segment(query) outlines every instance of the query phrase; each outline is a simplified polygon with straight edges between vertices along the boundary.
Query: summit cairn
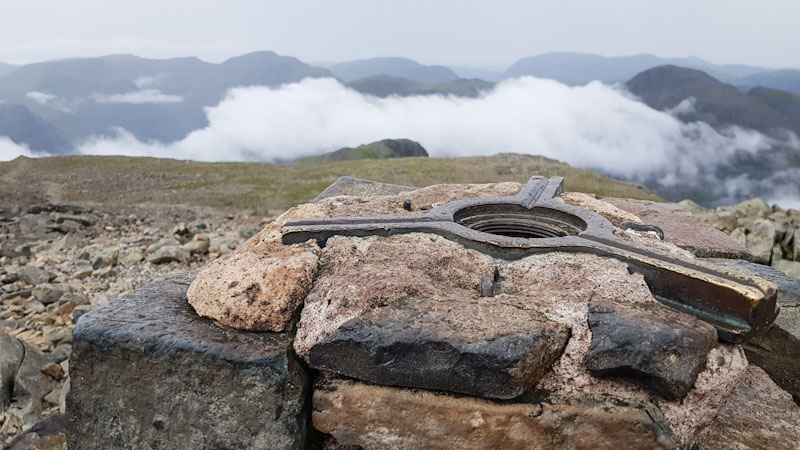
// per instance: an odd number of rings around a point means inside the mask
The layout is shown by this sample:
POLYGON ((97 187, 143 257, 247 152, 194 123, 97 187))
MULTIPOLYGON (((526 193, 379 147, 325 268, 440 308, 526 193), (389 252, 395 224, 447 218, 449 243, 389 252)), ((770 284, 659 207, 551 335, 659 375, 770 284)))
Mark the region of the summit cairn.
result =
POLYGON ((674 205, 605 198, 563 191, 561 180, 535 177, 527 184, 439 185, 416 189, 346 178, 313 200, 288 210, 243 245, 197 272, 159 282, 122 300, 127 309, 114 312, 113 303, 87 314, 74 330, 73 383, 67 407, 69 445, 91 448, 90 442, 176 448, 224 446, 286 448, 356 446, 367 448, 573 448, 577 447, 696 448, 745 447, 794 448, 800 439, 800 407, 760 368, 750 364, 742 347, 770 332, 784 294, 775 279, 769 281, 740 266, 719 264, 705 257, 746 258, 748 249, 674 205), (130 377, 146 378, 148 373, 176 375, 186 383, 153 388, 132 379, 133 391, 117 389, 130 377), (203 423, 200 435, 191 433, 192 423, 203 423), (89 373, 104 373, 101 380, 91 379, 89 373))

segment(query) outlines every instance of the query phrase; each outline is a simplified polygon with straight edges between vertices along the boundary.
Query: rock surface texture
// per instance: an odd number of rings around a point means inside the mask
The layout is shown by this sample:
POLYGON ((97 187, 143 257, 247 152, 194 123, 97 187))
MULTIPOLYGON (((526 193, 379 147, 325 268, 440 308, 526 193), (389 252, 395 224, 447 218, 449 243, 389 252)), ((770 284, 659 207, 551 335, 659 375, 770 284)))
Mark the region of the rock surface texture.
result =
POLYGON ((659 411, 651 405, 634 405, 616 398, 574 399, 568 402, 536 403, 495 403, 476 398, 458 397, 440 393, 383 387, 338 379, 318 383, 314 392, 313 426, 321 431, 334 435, 340 444, 361 446, 366 449, 393 448, 407 449, 420 448, 440 449, 537 448, 545 449, 582 448, 615 449, 620 447, 650 449, 679 448, 679 443, 671 433, 659 411))
POLYGON ((245 210, 228 213, 211 210, 191 211, 176 205, 154 205, 140 206, 105 204, 101 209, 64 204, 55 198, 52 203, 6 208, 1 204, 9 198, 0 197, 0 342, 0 361, 18 358, 10 354, 25 346, 25 354, 30 360, 41 359, 48 373, 39 369, 21 372, 0 362, 0 447, 9 444, 12 439, 52 414, 64 413, 64 397, 69 388, 69 357, 72 346, 72 331, 76 320, 89 310, 148 284, 154 279, 204 266, 208 262, 228 253, 253 234, 247 230, 260 229, 268 221, 245 210), (189 259, 147 261, 163 247, 178 247, 183 243, 189 259), (21 387, 42 383, 41 377, 52 381, 52 390, 45 392, 39 389, 32 398, 21 387), (11 384, 16 377, 20 378, 16 392, 11 384))
POLYGON ((501 303, 492 298, 455 298, 451 301, 427 301, 423 298, 379 308, 345 322, 331 335, 310 349, 310 362, 312 367, 383 385, 416 387, 462 393, 491 398, 510 399, 518 396, 534 386, 560 355, 569 337, 569 327, 549 320, 540 314, 501 303))
POLYGON ((716 343, 717 332, 712 326, 689 315, 678 312, 657 303, 639 304, 626 304, 601 300, 591 302, 589 306, 588 321, 592 334, 592 341, 586 361, 587 370, 598 376, 622 376, 646 387, 668 399, 674 400, 683 398, 693 386, 700 371, 704 368, 708 353, 716 343))
POLYGON ((319 248, 313 243, 284 246, 276 238, 262 240, 252 245, 246 245, 230 254, 216 260, 202 270, 188 292, 189 301, 199 315, 215 319, 223 324, 237 329, 267 331, 283 331, 287 329, 292 317, 302 303, 316 273, 319 254, 319 248))
POLYGON ((284 334, 242 332, 219 326, 210 320, 197 317, 186 301, 186 291, 195 274, 189 273, 167 278, 82 316, 74 334, 74 348, 71 358, 71 390, 67 400, 67 435, 70 448, 181 448, 303 448, 305 439, 307 379, 304 371, 291 354, 291 336, 284 334))
POLYGON ((748 259, 752 257, 747 248, 743 245, 731 239, 722 232, 704 223, 683 206, 676 204, 637 200, 612 198, 605 198, 604 201, 639 217, 643 223, 657 226, 663 230, 665 241, 687 250, 699 257, 705 258, 712 257, 725 258, 748 259))
POLYGON ((750 366, 741 381, 726 400, 711 423, 701 430, 695 444, 698 449, 761 449, 784 450, 797 449, 800 442, 800 408, 792 402, 791 397, 777 386, 761 368, 750 366))
POLYGON ((765 370, 778 385, 792 395, 796 403, 800 406, 800 279, 790 278, 784 274, 770 267, 744 261, 728 260, 714 260, 714 264, 747 274, 757 275, 767 279, 775 284, 779 290, 777 302, 781 306, 781 311, 772 327, 765 335, 751 338, 743 346, 749 362, 765 370))
MULTIPOLYGON (((112 279, 127 260, 136 263, 177 248, 190 262, 222 255, 198 273, 169 277, 90 312, 69 310, 80 322, 72 335, 57 328, 47 333, 50 342, 74 345, 69 366, 45 360, 35 368, 39 376, 54 380, 68 375, 72 388, 66 403, 68 440, 73 448, 339 448, 781 448, 798 442, 799 410, 786 390, 796 389, 792 339, 797 339, 799 292, 787 278, 731 258, 750 258, 747 242, 697 220, 688 211, 704 212, 695 205, 679 206, 566 193, 556 200, 594 210, 617 226, 612 232, 630 243, 700 264, 724 265, 726 270, 769 278, 779 286, 783 311, 767 335, 738 346, 717 341, 714 327, 665 306, 654 297, 643 277, 623 261, 580 252, 546 252, 512 260, 497 259, 437 235, 422 233, 361 237, 333 236, 324 243, 281 244, 281 226, 291 219, 416 214, 452 200, 513 195, 522 187, 516 183, 430 186, 421 190, 344 178, 310 202, 290 209, 262 229, 241 230, 242 243, 221 244, 216 237, 207 240, 201 227, 177 223, 170 239, 155 239, 139 252, 128 249, 85 258, 86 278, 112 279), (663 229, 664 241, 645 225, 663 229), (767 371, 751 366, 744 352, 767 371), (314 370, 313 393, 306 366, 314 370)), ((21 288, 45 310, 66 302, 74 294, 53 271, 13 270, 8 283, 21 288), (19 276, 38 281, 34 289, 19 276)), ((10 385, 8 372, 20 373, 28 350, 10 336, 10 351, 0 353, 0 382, 10 385)), ((35 388, 33 373, 25 371, 29 390, 53 403, 61 389, 35 388)), ((766 220, 775 213, 757 201, 742 207, 766 220)), ((67 218, 53 227, 97 227, 99 215, 86 223, 67 218)), ((724 218, 725 230, 735 231, 743 219, 731 213, 724 218)), ((37 251, 17 246, 1 249, 25 259, 37 251)), ((20 394, 0 398, 23 408, 20 394)), ((771 248, 771 260, 794 243, 771 248)), ((181 261, 150 263, 169 268, 181 261)), ((17 299, 7 304, 18 311, 17 299)))

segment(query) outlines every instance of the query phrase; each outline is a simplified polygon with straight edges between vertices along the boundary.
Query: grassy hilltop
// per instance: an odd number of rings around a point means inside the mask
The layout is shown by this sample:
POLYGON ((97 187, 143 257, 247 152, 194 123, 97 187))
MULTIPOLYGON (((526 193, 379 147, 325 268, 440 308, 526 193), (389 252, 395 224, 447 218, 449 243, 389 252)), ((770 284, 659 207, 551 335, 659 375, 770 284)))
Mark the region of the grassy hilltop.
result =
POLYGON ((639 199, 659 199, 656 195, 638 185, 615 180, 588 170, 572 168, 567 164, 543 157, 513 154, 502 154, 489 157, 370 159, 350 161, 282 164, 262 163, 207 163, 166 159, 107 156, 70 156, 33 159, 19 158, 9 162, 0 162, 0 207, 49 202, 92 204, 113 208, 183 205, 190 208, 209 207, 223 211, 252 210, 258 213, 280 210, 311 199, 340 176, 347 175, 371 180, 419 187, 443 183, 481 183, 503 181, 525 181, 532 175, 563 176, 568 190, 639 199))

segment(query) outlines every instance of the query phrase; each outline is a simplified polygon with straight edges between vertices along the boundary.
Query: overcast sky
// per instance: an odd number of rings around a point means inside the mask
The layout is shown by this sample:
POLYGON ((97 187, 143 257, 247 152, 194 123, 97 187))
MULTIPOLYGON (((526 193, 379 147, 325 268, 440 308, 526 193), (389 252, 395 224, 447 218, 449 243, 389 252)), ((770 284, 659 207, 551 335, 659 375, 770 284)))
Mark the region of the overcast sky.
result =
POLYGON ((552 51, 581 51, 613 56, 648 52, 664 57, 698 56, 716 63, 742 63, 778 67, 800 67, 800 1, 794 0, 563 0, 559 1, 383 0, 268 1, 264 0, 68 0, 0 0, 0 62, 23 63, 66 57, 129 53, 147 57, 196 56, 214 62, 255 50, 271 50, 312 62, 328 62, 379 56, 406 56, 423 62, 483 67, 504 68, 521 57, 552 51))

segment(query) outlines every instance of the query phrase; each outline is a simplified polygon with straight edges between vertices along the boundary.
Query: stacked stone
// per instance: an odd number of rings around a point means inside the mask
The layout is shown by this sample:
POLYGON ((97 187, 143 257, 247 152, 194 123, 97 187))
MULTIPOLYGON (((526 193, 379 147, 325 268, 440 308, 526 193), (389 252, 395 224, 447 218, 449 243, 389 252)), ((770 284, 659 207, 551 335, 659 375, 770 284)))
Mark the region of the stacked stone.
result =
MULTIPOLYGON (((69 441, 75 448, 231 448, 301 448, 305 446, 384 448, 609 448, 751 447, 794 448, 800 437, 800 407, 760 368, 750 365, 741 346, 718 342, 714 327, 660 304, 652 295, 641 275, 631 273, 623 262, 593 255, 557 252, 501 261, 435 235, 416 233, 387 237, 333 237, 323 249, 312 242, 287 246, 280 242, 280 227, 289 219, 388 214, 418 214, 429 206, 463 198, 508 196, 520 190, 519 184, 445 185, 413 190, 392 186, 390 192, 352 179, 313 202, 293 208, 233 252, 211 263, 196 276, 187 274, 162 281, 85 315, 75 329, 72 368, 73 387, 67 402, 69 441), (488 274, 493 282, 488 296, 483 282, 488 274)), ((623 220, 645 221, 664 228, 666 241, 619 229, 621 237, 683 257, 747 255, 746 249, 687 214, 661 210, 658 204, 566 194, 563 201, 594 209, 617 225, 623 220)))
POLYGON ((692 209, 697 216, 716 228, 730 235, 732 239, 746 246, 751 253, 754 261, 760 264, 769 265, 795 278, 800 278, 800 211, 793 209, 784 210, 776 205, 771 207, 759 197, 735 205, 707 210, 687 200, 680 202, 692 209))

